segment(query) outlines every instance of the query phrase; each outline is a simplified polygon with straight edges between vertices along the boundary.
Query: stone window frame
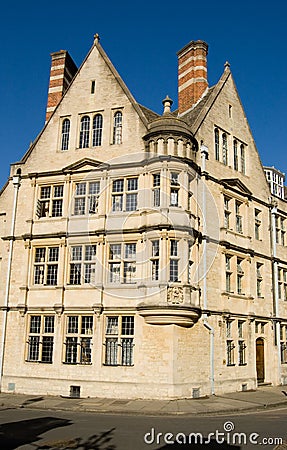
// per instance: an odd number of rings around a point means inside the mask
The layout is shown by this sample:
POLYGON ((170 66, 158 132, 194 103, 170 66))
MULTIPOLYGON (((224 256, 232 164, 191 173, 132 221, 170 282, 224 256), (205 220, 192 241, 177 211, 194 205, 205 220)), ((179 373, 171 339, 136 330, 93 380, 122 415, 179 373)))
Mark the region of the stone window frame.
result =
POLYGON ((71 244, 69 248, 70 257, 69 266, 69 285, 73 286, 84 285, 94 285, 96 281, 95 279, 96 275, 96 261, 97 245, 94 243, 85 243, 83 244, 71 244))
POLYGON ((95 323, 93 314, 84 313, 86 314, 65 314, 65 326, 64 349, 64 356, 63 363, 71 365, 88 365, 92 364, 92 349, 95 323))
POLYGON ((27 330, 27 345, 26 362, 52 364, 53 362, 54 339, 55 329, 55 316, 50 314, 29 314, 27 318, 28 319, 27 330))
POLYGON ((121 366, 130 367, 134 366, 134 355, 135 323, 135 316, 128 314, 117 315, 113 314, 105 315, 105 331, 103 347, 104 346, 104 366, 121 366))
POLYGON ((136 277, 137 271, 136 261, 136 257, 137 241, 129 241, 124 243, 116 242, 110 242, 108 248, 108 283, 112 285, 123 284, 128 285, 132 285, 137 283, 136 277), (131 251, 128 249, 134 249, 131 251))

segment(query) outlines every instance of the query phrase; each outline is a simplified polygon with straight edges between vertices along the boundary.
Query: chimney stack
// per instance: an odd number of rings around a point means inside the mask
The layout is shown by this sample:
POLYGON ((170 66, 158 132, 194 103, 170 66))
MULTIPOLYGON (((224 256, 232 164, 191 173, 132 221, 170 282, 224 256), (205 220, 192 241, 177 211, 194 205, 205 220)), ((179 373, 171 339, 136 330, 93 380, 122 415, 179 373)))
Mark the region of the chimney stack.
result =
POLYGON ((47 122, 66 91, 78 69, 68 52, 64 50, 60 50, 59 52, 55 52, 51 54, 51 66, 48 96, 46 114, 46 120, 47 122))
POLYGON ((207 76, 207 61, 208 45, 203 41, 199 40, 197 41, 192 41, 177 53, 178 59, 178 107, 179 115, 183 114, 192 108, 195 103, 199 100, 208 87, 207 76))

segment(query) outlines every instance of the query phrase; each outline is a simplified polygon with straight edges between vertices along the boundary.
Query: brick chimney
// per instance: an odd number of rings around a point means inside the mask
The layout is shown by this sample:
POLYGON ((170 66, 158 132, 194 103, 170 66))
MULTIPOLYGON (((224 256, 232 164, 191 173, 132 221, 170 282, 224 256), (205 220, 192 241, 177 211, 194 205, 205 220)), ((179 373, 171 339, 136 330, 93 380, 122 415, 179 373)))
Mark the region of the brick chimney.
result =
POLYGON ((60 101, 77 71, 77 67, 68 52, 64 50, 60 50, 51 54, 51 66, 48 96, 46 114, 46 121, 48 121, 51 115, 60 101))
POLYGON ((207 76, 207 61, 208 45, 203 41, 200 40, 196 41, 192 41, 177 53, 178 59, 178 104, 179 116, 191 109, 194 104, 199 100, 208 87, 207 76))

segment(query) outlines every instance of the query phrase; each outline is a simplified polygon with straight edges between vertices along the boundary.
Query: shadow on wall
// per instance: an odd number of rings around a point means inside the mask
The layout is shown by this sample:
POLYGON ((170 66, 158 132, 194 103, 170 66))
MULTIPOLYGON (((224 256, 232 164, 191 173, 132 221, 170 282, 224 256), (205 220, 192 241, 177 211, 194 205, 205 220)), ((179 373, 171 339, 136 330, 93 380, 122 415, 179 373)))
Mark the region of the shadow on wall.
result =
POLYGON ((115 450, 116 447, 110 443, 114 429, 90 436, 89 438, 85 440, 81 438, 71 438, 63 440, 50 440, 45 441, 39 436, 44 433, 58 427, 65 427, 73 424, 72 420, 61 419, 53 417, 45 417, 43 418, 39 418, 8 423, 0 425, 0 449, 13 450, 28 444, 33 444, 34 450, 55 449, 69 450, 74 449, 88 450, 92 449, 97 450, 115 450), (34 442, 42 440, 39 444, 34 442))

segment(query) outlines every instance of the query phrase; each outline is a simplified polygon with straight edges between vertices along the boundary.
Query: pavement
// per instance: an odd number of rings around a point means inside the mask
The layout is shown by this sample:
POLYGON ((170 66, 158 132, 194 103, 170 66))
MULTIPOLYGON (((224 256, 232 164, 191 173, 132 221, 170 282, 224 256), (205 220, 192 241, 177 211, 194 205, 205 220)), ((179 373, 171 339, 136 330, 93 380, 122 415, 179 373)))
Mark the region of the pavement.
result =
POLYGON ((236 392, 220 395, 215 395, 194 399, 189 398, 183 399, 166 400, 124 399, 100 398, 74 398, 58 396, 44 396, 28 395, 12 393, 0 393, 0 410, 23 408, 60 411, 89 412, 94 412, 100 414, 141 415, 152 415, 150 416, 169 415, 212 415, 248 412, 270 408, 287 407, 287 386, 262 386, 253 391, 236 392))

